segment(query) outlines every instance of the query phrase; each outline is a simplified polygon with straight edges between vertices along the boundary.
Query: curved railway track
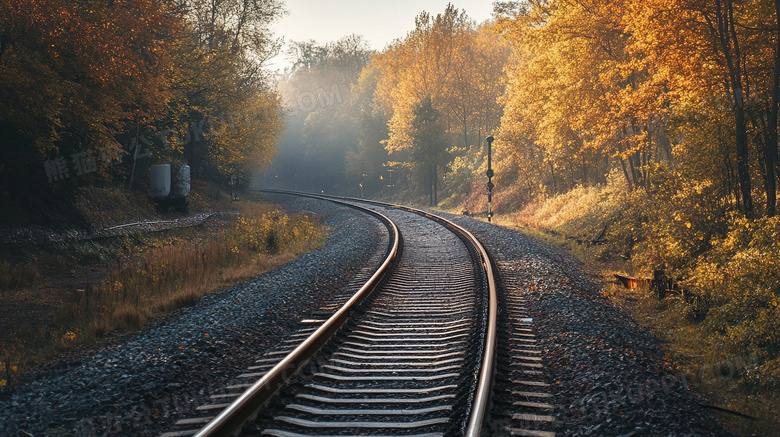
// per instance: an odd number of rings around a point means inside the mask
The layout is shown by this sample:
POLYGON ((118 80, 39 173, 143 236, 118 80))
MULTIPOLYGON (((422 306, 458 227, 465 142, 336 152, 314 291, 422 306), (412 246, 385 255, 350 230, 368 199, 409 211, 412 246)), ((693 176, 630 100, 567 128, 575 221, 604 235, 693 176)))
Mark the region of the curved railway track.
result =
POLYGON ((302 328, 287 341, 287 347, 268 353, 242 377, 247 381, 227 388, 227 393, 214 395, 214 404, 199 407, 204 416, 182 420, 167 436, 197 435, 202 437, 233 434, 292 437, 318 435, 416 435, 420 436, 481 435, 489 398, 496 338, 497 299, 492 266, 487 253, 477 239, 466 230, 441 218, 417 211, 377 204, 359 206, 354 201, 330 199, 372 213, 386 223, 391 236, 386 259, 365 285, 329 317, 302 320, 302 328))

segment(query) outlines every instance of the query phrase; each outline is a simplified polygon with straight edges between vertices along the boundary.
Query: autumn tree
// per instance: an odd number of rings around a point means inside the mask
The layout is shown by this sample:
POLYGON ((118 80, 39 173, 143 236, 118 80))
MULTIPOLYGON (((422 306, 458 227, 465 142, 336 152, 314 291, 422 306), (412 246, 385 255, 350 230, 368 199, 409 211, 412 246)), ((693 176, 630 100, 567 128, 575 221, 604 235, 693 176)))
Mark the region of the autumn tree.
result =
POLYGON ((230 0, 214 1, 196 0, 174 3, 158 0, 73 2, 56 0, 16 2, 0 0, 0 142, 4 158, 0 167, 1 191, 34 199, 55 191, 71 195, 79 185, 124 183, 135 173, 140 173, 154 160, 148 160, 135 172, 138 151, 164 162, 190 162, 195 176, 223 179, 239 165, 247 174, 249 168, 267 161, 273 153, 272 142, 279 129, 279 102, 261 65, 279 48, 267 26, 282 10, 275 0, 251 1, 230 0), (235 128, 227 133, 204 125, 229 125, 235 128))
POLYGON ((696 181, 713 180, 712 175, 726 176, 716 181, 733 194, 741 210, 750 217, 753 213, 754 179, 763 178, 767 215, 774 215, 776 200, 776 161, 772 137, 777 131, 777 121, 772 119, 773 67, 776 63, 775 14, 766 2, 738 3, 723 0, 697 1, 606 2, 601 0, 576 1, 562 0, 544 3, 499 4, 499 27, 504 37, 512 44, 514 60, 510 68, 500 140, 517 149, 518 165, 527 166, 530 174, 540 165, 548 170, 541 182, 554 193, 580 184, 604 183, 603 175, 615 170, 624 176, 628 188, 651 190, 654 169, 664 166, 697 173, 696 181), (724 110, 731 112, 731 122, 721 116, 724 110), (696 153, 704 147, 709 152, 696 153))
POLYGON ((348 181, 351 186, 357 186, 361 188, 361 194, 368 197, 381 195, 385 184, 390 182, 387 164, 389 156, 383 144, 388 138, 388 132, 387 123, 391 114, 375 103, 375 93, 381 72, 376 62, 369 62, 361 72, 359 79, 352 90, 350 104, 355 123, 358 128, 357 138, 358 142, 347 151, 345 168, 348 181))
MULTIPOLYGON (((463 44, 465 33, 469 30, 470 23, 465 13, 449 5, 444 13, 433 16, 426 12, 419 14, 415 20, 415 29, 409 33, 405 39, 399 40, 381 56, 380 61, 383 65, 385 73, 377 87, 378 96, 386 106, 392 108, 392 116, 389 122, 390 136, 386 146, 390 152, 402 150, 411 146, 413 113, 417 104, 427 97, 442 105, 450 104, 455 108, 450 86, 454 79, 459 50, 463 44)), ((448 125, 458 124, 456 111, 448 111, 444 116, 448 125)))
POLYGON ((237 175, 242 183, 248 183, 252 175, 268 164, 275 153, 273 146, 282 129, 279 97, 273 88, 271 79, 263 68, 263 63, 279 52, 281 43, 274 38, 268 27, 282 12, 281 3, 274 0, 253 1, 235 0, 191 0, 182 4, 185 29, 180 38, 170 41, 170 48, 176 56, 177 66, 174 88, 176 100, 165 116, 155 121, 152 127, 159 137, 161 131, 171 131, 181 140, 157 142, 154 152, 162 159, 182 160, 190 164, 195 176, 224 182, 237 175))
POLYGON ((167 47, 168 39, 180 31, 180 13, 165 3, 156 0, 118 1, 111 4, 97 1, 80 2, 30 0, 32 1, 0 1, 0 107, 0 151, 3 157, 0 167, 0 186, 13 197, 26 200, 17 204, 28 204, 27 199, 44 198, 55 186, 61 189, 106 176, 109 166, 102 163, 121 157, 114 137, 134 128, 133 120, 139 117, 150 119, 158 116, 171 99, 172 57, 167 47))
POLYGON ((770 216, 776 214, 776 190, 777 162, 774 138, 777 132, 776 108, 777 104, 774 83, 777 76, 777 17, 775 9, 767 2, 733 2, 729 0, 691 1, 680 0, 671 2, 648 2, 637 8, 635 13, 627 16, 628 29, 653 63, 657 65, 656 76, 665 82, 673 99, 670 109, 684 108, 680 103, 689 102, 698 106, 694 111, 703 116, 709 114, 717 116, 725 111, 731 114, 731 120, 723 119, 730 133, 736 170, 736 198, 741 210, 749 217, 754 216, 754 181, 759 173, 764 182, 763 194, 758 197, 765 199, 765 214, 770 216))
MULTIPOLYGON (((444 12, 436 15, 424 12, 417 16, 414 29, 404 38, 396 41, 383 52, 373 57, 372 64, 381 72, 375 89, 374 106, 379 113, 388 114, 388 137, 384 144, 392 160, 408 169, 414 168, 422 173, 417 175, 417 180, 428 180, 429 168, 415 167, 409 152, 414 146, 415 112, 422 101, 429 99, 439 115, 453 153, 446 155, 452 158, 480 159, 477 149, 481 149, 483 136, 497 127, 501 116, 501 108, 496 99, 502 94, 505 82, 504 67, 509 54, 508 48, 488 24, 477 25, 463 12, 449 5, 444 12)), ((463 196, 470 187, 463 183, 464 178, 460 176, 452 179, 460 182, 448 188, 460 191, 463 196)), ((435 171, 437 181, 425 187, 439 187, 444 172, 435 171)), ((451 160, 442 163, 442 168, 455 173, 451 160)), ((459 172, 474 165, 458 166, 459 172)))
POLYGON ((529 165, 544 166, 549 171, 546 177, 553 191, 565 190, 578 184, 600 183, 614 165, 623 175, 629 187, 633 189, 646 186, 648 179, 646 172, 648 163, 668 157, 669 144, 664 138, 666 121, 664 113, 658 109, 663 106, 663 86, 653 81, 641 52, 632 51, 629 35, 623 30, 623 14, 627 5, 620 2, 604 2, 597 0, 582 2, 563 1, 513 8, 506 4, 502 12, 505 17, 499 23, 503 35, 513 44, 515 60, 510 74, 501 138, 524 139, 527 143, 513 146, 531 149, 525 155, 536 157, 542 161, 529 165))

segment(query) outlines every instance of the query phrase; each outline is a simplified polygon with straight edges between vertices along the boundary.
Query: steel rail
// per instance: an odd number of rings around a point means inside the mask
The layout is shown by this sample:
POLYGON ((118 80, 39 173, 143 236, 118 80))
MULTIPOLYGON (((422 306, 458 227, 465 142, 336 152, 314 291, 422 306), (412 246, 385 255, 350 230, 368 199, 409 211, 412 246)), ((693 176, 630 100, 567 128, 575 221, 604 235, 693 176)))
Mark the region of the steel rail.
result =
MULTIPOLYGON (((487 329, 482 364, 470 415, 464 435, 468 437, 479 437, 482 432, 483 424, 490 400, 496 351, 497 335, 498 300, 492 262, 486 250, 479 240, 468 230, 440 216, 424 211, 408 207, 384 204, 389 206, 420 214, 450 226, 466 237, 476 249, 479 255, 486 274, 488 289, 488 314, 487 329)), ((371 201, 370 203, 382 203, 371 201)))
MULTIPOLYGON (((302 343, 286 356, 217 416, 195 434, 198 437, 231 436, 264 405, 281 388, 304 366, 339 329, 347 320, 352 310, 369 295, 381 280, 398 253, 400 234, 395 224, 385 216, 375 211, 333 199, 327 200, 363 210, 378 217, 390 226, 392 247, 384 262, 364 286, 349 299, 345 304, 302 343)), ((323 198, 322 196, 306 195, 306 197, 323 198)))
POLYGON ((479 253, 486 273, 489 293, 488 304, 488 323, 482 365, 470 416, 465 435, 469 437, 477 437, 481 435, 485 416, 489 405, 493 378, 494 363, 496 354, 497 332, 498 298, 493 271, 492 263, 488 254, 484 247, 474 235, 464 228, 451 222, 447 221, 464 235, 472 242, 479 253))
POLYGON ((495 365, 497 336, 498 299, 493 267, 489 254, 479 240, 468 230, 440 216, 419 209, 370 200, 336 196, 303 194, 304 193, 282 190, 260 190, 267 192, 294 195, 304 195, 323 199, 365 203, 404 210, 428 217, 454 229, 468 239, 474 247, 479 255, 486 274, 488 289, 488 316, 483 358, 471 411, 464 435, 468 437, 477 437, 481 435, 486 413, 489 406, 495 365))

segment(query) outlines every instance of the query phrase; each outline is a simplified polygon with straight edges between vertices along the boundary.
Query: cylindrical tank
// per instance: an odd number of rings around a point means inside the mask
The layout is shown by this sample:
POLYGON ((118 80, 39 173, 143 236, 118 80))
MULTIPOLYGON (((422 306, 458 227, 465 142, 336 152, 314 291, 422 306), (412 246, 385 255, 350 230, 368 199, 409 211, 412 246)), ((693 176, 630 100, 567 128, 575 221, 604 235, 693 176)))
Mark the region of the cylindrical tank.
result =
POLYGON ((165 198, 170 194, 171 188, 171 164, 157 164, 151 166, 148 189, 148 196, 155 199, 165 198))
POLYGON ((173 195, 179 197, 183 197, 187 195, 190 190, 191 184, 190 170, 190 166, 186 165, 176 165, 176 171, 172 189, 173 189, 173 195))

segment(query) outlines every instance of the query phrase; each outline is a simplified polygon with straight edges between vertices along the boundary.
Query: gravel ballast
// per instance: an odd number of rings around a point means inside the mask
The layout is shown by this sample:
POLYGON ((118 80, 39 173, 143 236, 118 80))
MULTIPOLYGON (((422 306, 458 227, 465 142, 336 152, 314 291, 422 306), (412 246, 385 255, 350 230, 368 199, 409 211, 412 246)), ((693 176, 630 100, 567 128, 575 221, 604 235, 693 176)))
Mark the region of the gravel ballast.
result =
MULTIPOLYGON (((355 210, 325 202, 278 195, 270 198, 290 211, 313 212, 331 231, 325 246, 257 278, 205 297, 193 307, 182 309, 150 323, 141 333, 123 336, 98 349, 69 353, 28 377, 29 381, 0 396, 0 436, 87 436, 112 435, 157 436, 201 404, 208 403, 208 396, 242 371, 261 353, 280 343, 297 325, 297 321, 343 288, 364 263, 386 247, 386 230, 377 220, 355 210)), ((701 404, 706 402, 688 387, 684 378, 675 374, 665 363, 657 341, 600 294, 596 279, 587 275, 576 260, 552 247, 515 230, 489 224, 467 217, 439 213, 474 232, 498 263, 504 291, 526 296, 554 401, 557 436, 729 436, 701 404)))
POLYGON ((270 200, 290 211, 313 213, 330 231, 325 247, 304 255, 259 277, 207 296, 191 307, 181 309, 150 323, 139 333, 120 337, 95 350, 70 352, 26 377, 24 382, 3 393, 0 399, 0 436, 78 436, 115 435, 155 436, 167 430, 177 420, 208 401, 209 396, 246 368, 261 353, 281 342, 310 310, 327 302, 340 289, 347 286, 358 270, 379 251, 387 249, 387 231, 377 219, 353 209, 328 202, 283 196, 270 196, 270 200))
POLYGON ((596 279, 586 274, 576 260, 553 247, 518 231, 463 216, 440 214, 469 229, 481 240, 498 264, 505 292, 521 293, 527 300, 539 344, 543 351, 544 368, 554 399, 557 436, 730 436, 708 410, 698 405, 706 402, 689 388, 683 376, 674 373, 664 361, 656 339, 637 325, 627 314, 610 303, 601 293, 596 279))

